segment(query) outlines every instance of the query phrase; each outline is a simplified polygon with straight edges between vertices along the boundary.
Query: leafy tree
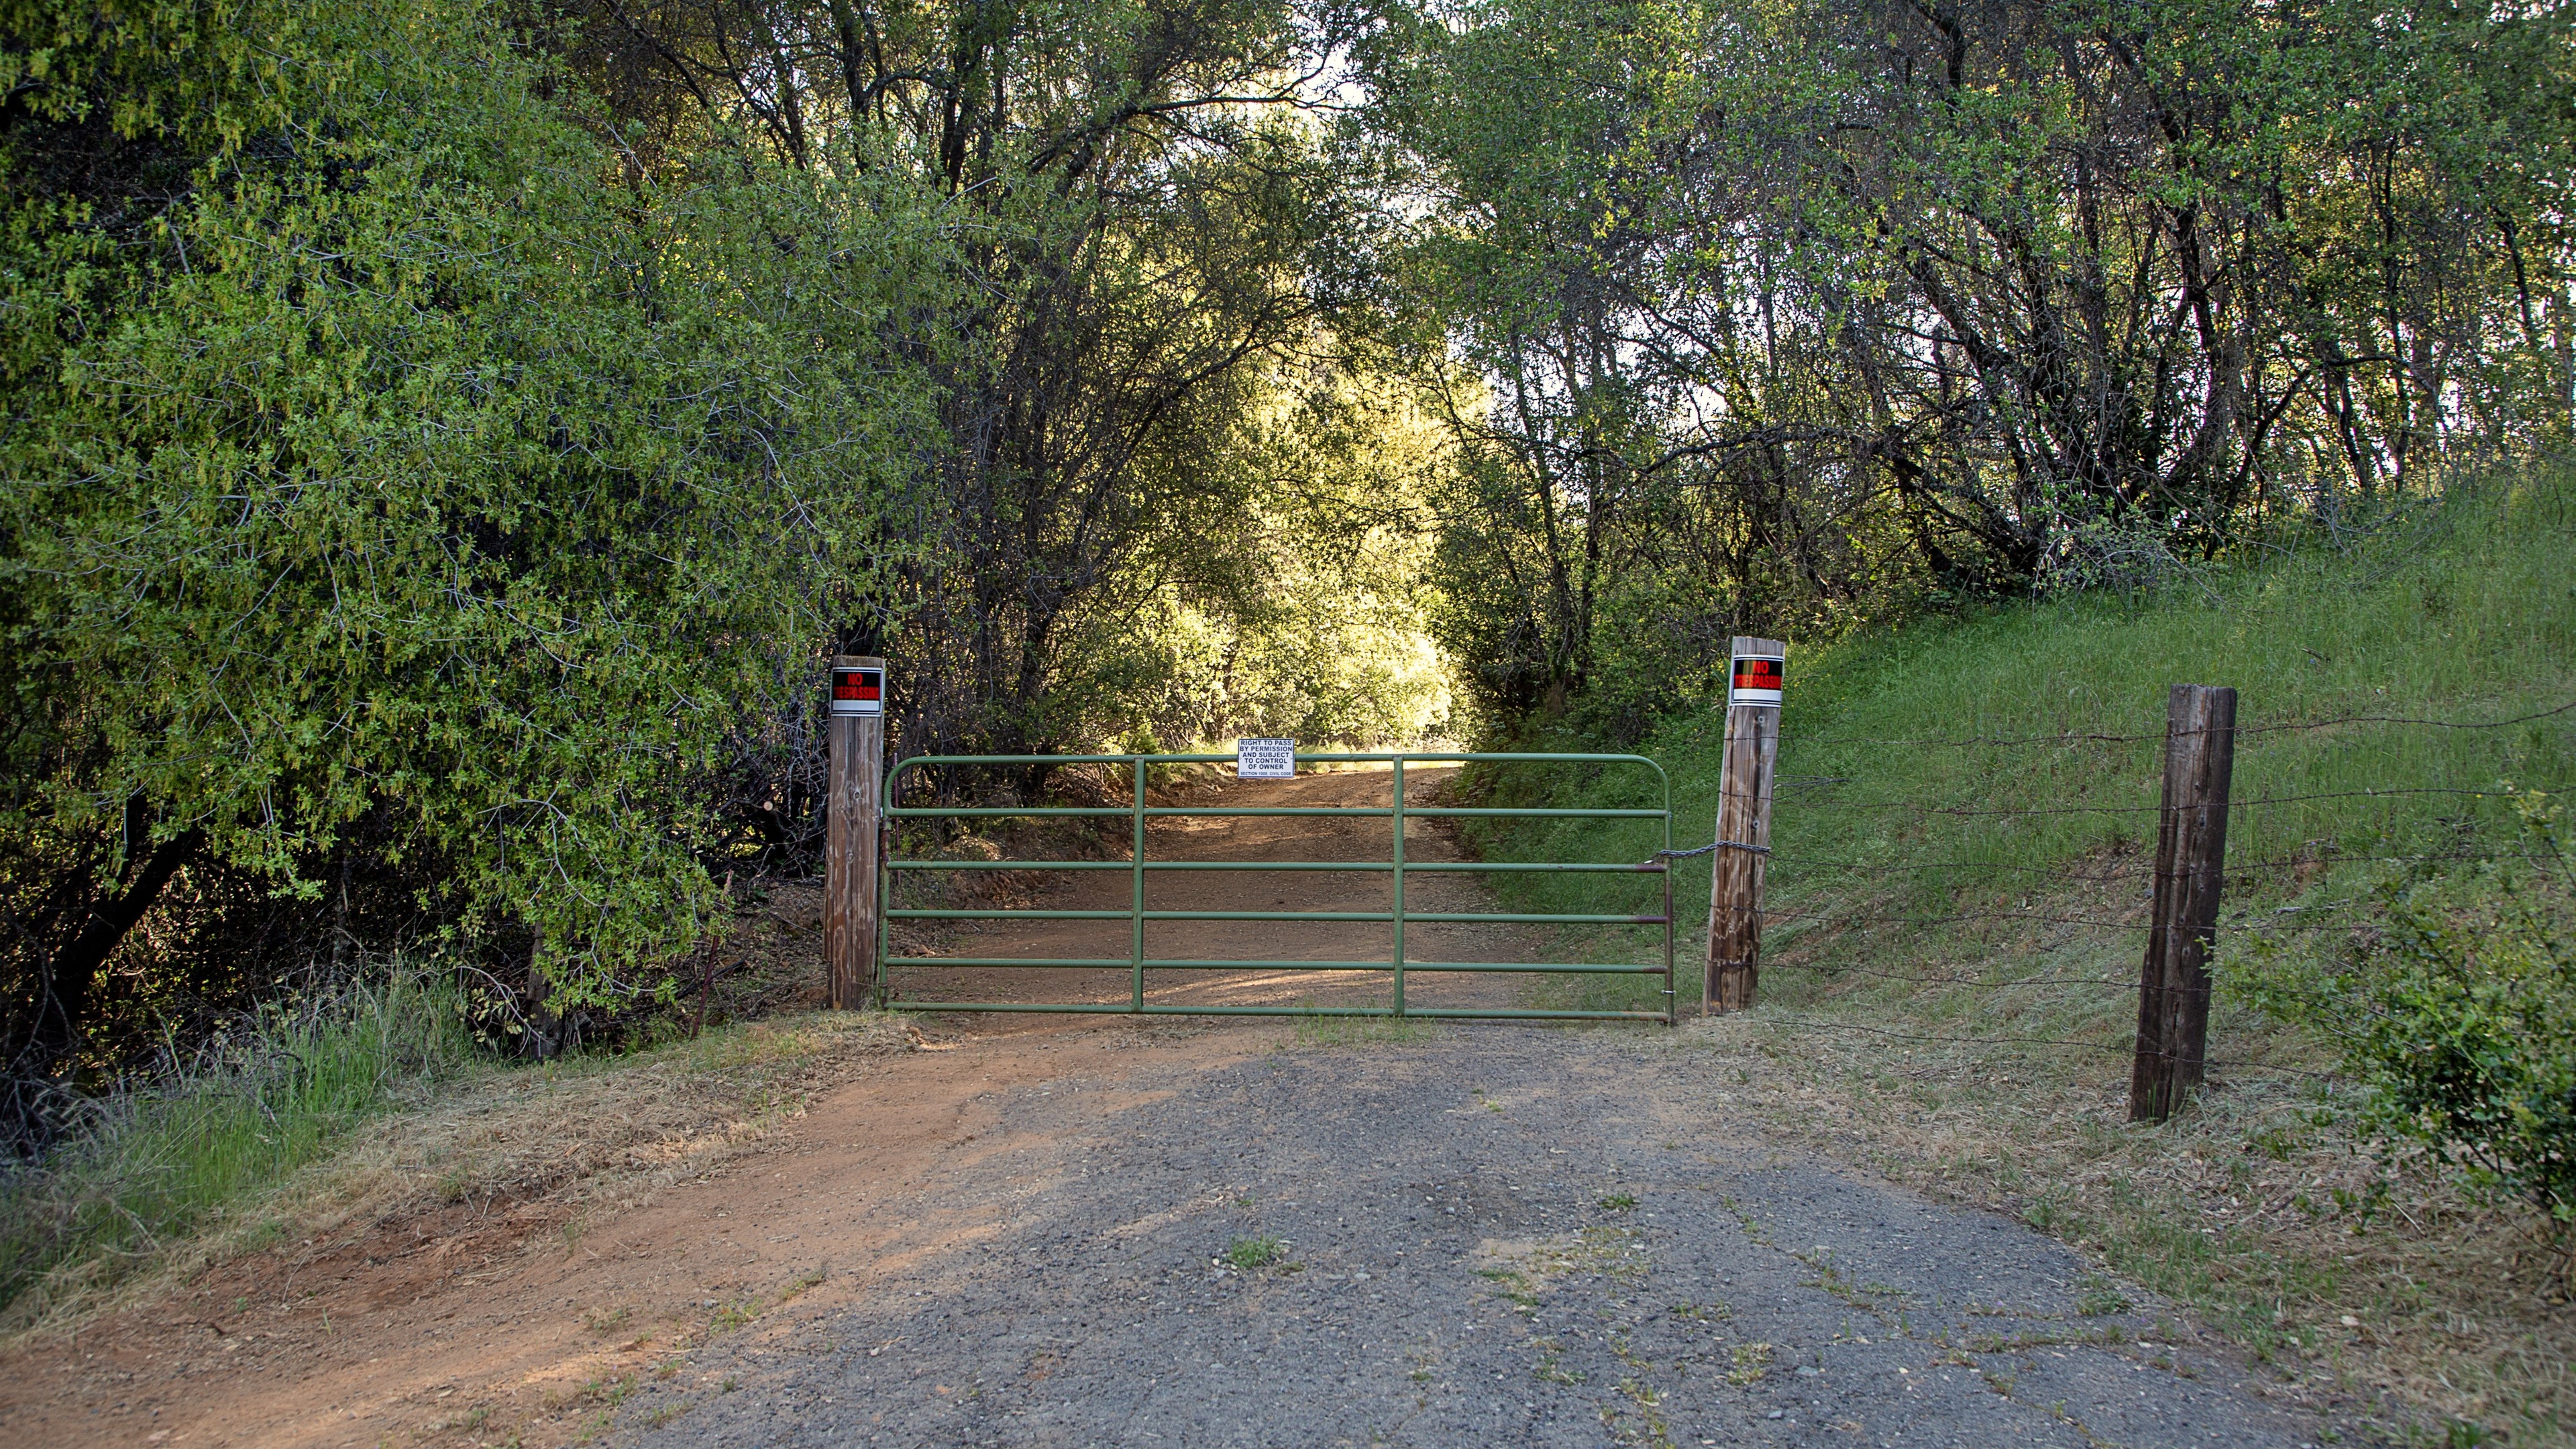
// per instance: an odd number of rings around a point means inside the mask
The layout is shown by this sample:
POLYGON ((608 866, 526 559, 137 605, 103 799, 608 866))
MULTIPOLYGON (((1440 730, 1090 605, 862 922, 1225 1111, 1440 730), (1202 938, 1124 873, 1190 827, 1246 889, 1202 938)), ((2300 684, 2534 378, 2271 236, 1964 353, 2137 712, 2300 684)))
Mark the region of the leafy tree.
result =
POLYGON ((906 749, 1018 751, 1078 742, 1075 725, 1100 713, 1054 698, 1111 621, 1142 616, 1167 574, 1153 562, 1241 504, 1244 472, 1228 460, 1271 367, 1317 337, 1330 305, 1319 254, 1365 221, 1301 114, 1323 34, 1281 0, 1126 0, 1110 5, 994 0, 883 7, 863 0, 680 0, 647 8, 606 0, 592 11, 583 52, 602 73, 648 72, 640 97, 691 96, 670 125, 756 129, 782 164, 818 171, 884 167, 951 201, 961 220, 950 309, 920 319, 949 448, 928 462, 929 487, 909 527, 922 546, 894 599, 843 616, 842 640, 889 656, 901 681, 892 728, 906 749))
POLYGON ((1169 748, 1259 734, 1370 747, 1415 741, 1449 726, 1448 669, 1425 632, 1435 593, 1428 581, 1427 495, 1449 463, 1445 435, 1391 380, 1363 381, 1339 365, 1253 371, 1260 402, 1239 415, 1236 432, 1204 465, 1225 471, 1225 484, 1151 537, 1108 597, 1127 601, 1119 611, 1086 610, 1049 704, 1073 716, 1050 726, 1070 738, 1152 740, 1169 748))
POLYGON ((934 301, 945 245, 938 208, 869 176, 792 171, 725 148, 657 175, 624 166, 552 74, 471 0, 393 12, 323 0, 214 6, 17 7, 8 74, 6 441, 0 441, 0 609, 6 609, 9 790, 0 818, 0 902, 8 910, 13 1046, 22 1075, 79 1064, 106 961, 176 875, 235 871, 312 902, 323 865, 363 826, 437 917, 472 936, 512 929, 540 943, 534 968, 559 1007, 639 990, 636 972, 705 932, 718 832, 693 783, 732 732, 903 557, 888 524, 931 428, 921 368, 897 347, 902 316, 934 301))
POLYGON ((1447 401, 1463 464, 1446 516, 1444 637, 1501 718, 1585 706, 1605 728, 1632 728, 1640 716, 1620 694, 1653 662, 1654 693, 1696 687, 1735 628, 1818 633, 1952 596, 2136 581, 2179 559, 2435 480, 2445 459, 2531 452, 2567 438, 2570 401, 2568 14, 2307 4, 2250 9, 2182 0, 1808 0, 1782 5, 1475 0, 1395 8, 1357 51, 1373 131, 1412 164, 1416 216, 1402 274, 1425 338, 1424 384, 1447 401))

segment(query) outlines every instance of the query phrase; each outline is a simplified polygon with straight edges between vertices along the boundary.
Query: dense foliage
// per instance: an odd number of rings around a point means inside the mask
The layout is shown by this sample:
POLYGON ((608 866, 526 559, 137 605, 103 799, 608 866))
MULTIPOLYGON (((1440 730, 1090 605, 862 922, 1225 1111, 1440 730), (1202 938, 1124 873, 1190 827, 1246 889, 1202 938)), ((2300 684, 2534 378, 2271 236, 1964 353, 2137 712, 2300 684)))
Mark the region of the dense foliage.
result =
POLYGON ((612 152, 543 92, 550 78, 475 12, 413 11, 397 25, 365 10, 254 6, 115 24, 66 8, 59 46, 25 63, 12 126, 5 589, 10 621, 6 893, 18 987, 11 1035, 38 1063, 63 1058, 94 1021, 110 952, 176 875, 244 878, 317 907, 357 844, 446 925, 531 937, 544 978, 595 995, 702 915, 711 885, 695 851, 714 837, 693 779, 810 651, 828 612, 881 590, 886 524, 930 420, 919 367, 896 354, 887 318, 915 302, 936 215, 862 178, 845 183, 738 159, 621 178, 612 152))
POLYGON ((7 180, 0 580, 10 759, 0 830, 0 962, 19 1125, 40 1139, 60 1087, 378 949, 427 944, 453 956, 493 1021, 546 1050, 588 1010, 632 1000, 707 935, 724 872, 802 866, 815 838, 814 671, 831 648, 882 648, 899 664, 902 742, 1012 748, 1271 729, 1369 739, 1419 733, 1439 707, 1438 673, 1417 628, 1407 477, 1389 475, 1363 393, 1325 359, 1318 248, 1349 230, 1316 147, 1260 107, 1304 33, 1284 8, 961 7, 857 36, 814 14, 741 14, 723 5, 538 16, 460 0, 384 15, 336 0, 89 6, 30 0, 6 10, 0 157, 7 180))
MULTIPOLYGON (((1323 359, 1350 268, 1342 255, 1374 229, 1356 189, 1299 116, 1310 69, 1332 31, 1283 0, 1133 0, 1107 5, 985 0, 889 8, 779 0, 681 0, 647 10, 600 4, 581 31, 581 52, 652 126, 657 150, 706 127, 743 132, 776 164, 813 173, 885 167, 950 209, 956 289, 909 329, 934 389, 945 447, 924 458, 910 537, 925 547, 894 567, 898 592, 839 621, 843 644, 888 655, 897 673, 898 735, 921 748, 1015 751, 1069 745, 1117 724, 1186 736, 1257 724, 1262 648, 1280 558, 1318 559, 1258 522, 1266 500, 1333 506, 1367 481, 1335 415, 1359 404, 1323 359), (1139 640, 1148 619, 1211 631, 1204 648, 1139 640)), ((1331 711, 1271 723, 1337 732, 1331 711)))
POLYGON ((770 0, 432 0, 392 13, 339 0, 0 0, 0 750, 0 1013, 22 1142, 42 1139, 62 1094, 256 1002, 326 985, 368 952, 433 949, 504 1026, 548 1049, 706 943, 728 873, 809 869, 818 833, 815 671, 835 649, 890 656, 896 748, 1021 751, 1277 733, 1365 742, 1553 724, 1629 739, 1702 690, 1735 631, 1826 637, 1967 599, 2150 581, 2182 560, 2319 529, 2476 460, 2529 455, 2567 438, 2571 387, 2568 13, 2307 1, 2249 9, 2178 0, 1347 3, 770 0))
POLYGON ((2432 479, 2464 455, 2509 454, 2566 437, 2576 362, 2568 299, 2569 14, 2309 2, 2251 7, 2184 0, 1973 0, 1961 3, 1504 0, 1428 6, 1388 22, 1362 68, 1429 216, 1404 259, 1428 329, 1469 367, 1445 371, 1461 459, 1445 524, 1443 635, 1487 706, 1506 719, 1582 696, 1603 728, 1633 732, 1699 678, 1733 632, 1825 634, 1951 597, 2153 580, 2172 560, 2220 552, 2263 526, 2299 527, 2432 479))
POLYGON ((2576 865, 2565 852, 2557 802, 2533 790, 2520 798, 2526 854, 2457 874, 2424 869, 2382 883, 2379 920, 2332 955, 2315 955, 2278 940, 2263 940, 2244 952, 2227 984, 2245 999, 2285 1020, 2325 1030, 2340 1040, 2344 1068, 2371 1093, 2369 1125, 2393 1142, 2415 1143, 2486 1191, 2530 1205, 2559 1247, 2562 1271, 2576 1267, 2576 1048, 2576 865))

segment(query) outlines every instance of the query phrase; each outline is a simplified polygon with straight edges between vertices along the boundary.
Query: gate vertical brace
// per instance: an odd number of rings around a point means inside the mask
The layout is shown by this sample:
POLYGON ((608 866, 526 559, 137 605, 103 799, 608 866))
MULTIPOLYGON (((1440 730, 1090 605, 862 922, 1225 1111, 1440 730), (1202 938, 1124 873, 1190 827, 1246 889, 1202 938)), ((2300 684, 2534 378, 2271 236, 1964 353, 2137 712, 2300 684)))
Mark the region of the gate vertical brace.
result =
MULTIPOLYGON (((1674 984, 1676 951, 1673 894, 1673 864, 1668 855, 1662 861, 1663 969, 1662 993, 1664 1010, 1663 1021, 1666 1026, 1676 1025, 1675 989, 1674 984)), ((1665 850, 1669 850, 1669 817, 1667 817, 1665 850)))
POLYGON ((1404 761, 1399 757, 1392 762, 1393 813, 1392 872, 1392 931, 1393 1013, 1400 1018, 1406 1014, 1406 943, 1405 920, 1406 878, 1405 834, 1408 816, 1405 795, 1404 761))
MULTIPOLYGON (((1722 760, 1720 801, 1715 822, 1711 904, 1704 976, 1703 1014, 1716 1014, 1751 1009, 1756 1000, 1763 886, 1768 854, 1774 768, 1780 733, 1779 674, 1774 673, 1768 702, 1744 703, 1742 677, 1731 683, 1722 760)), ((1738 637, 1733 640, 1735 667, 1741 677, 1749 660, 1784 660, 1786 647, 1777 640, 1738 637)))
POLYGON ((2204 1079, 2210 984, 2207 968, 2223 891, 2225 839, 2232 769, 2236 691, 2226 687, 2175 685, 2170 691, 2151 934, 2142 969, 2130 1110, 2131 1121, 2164 1121, 2204 1079))
MULTIPOLYGON (((853 714, 834 711, 826 715, 828 760, 825 915, 826 1006, 834 1010, 858 1010, 866 1004, 876 983, 880 907, 878 866, 885 724, 883 713, 853 714)), ((834 669, 868 668, 880 671, 880 689, 884 660, 875 657, 834 656, 834 669)))
POLYGON ((890 865, 895 851, 894 819, 889 812, 896 802, 893 777, 889 774, 882 779, 879 798, 884 802, 878 832, 877 871, 878 880, 874 954, 875 968, 870 999, 876 1009, 883 1010, 894 994, 891 979, 890 952, 890 913, 896 903, 894 873, 890 865))
POLYGON ((1131 1011, 1142 1014, 1145 1003, 1145 862, 1147 841, 1146 808, 1146 761, 1141 755, 1130 759, 1133 778, 1133 819, 1131 853, 1131 954, 1132 966, 1131 1011))

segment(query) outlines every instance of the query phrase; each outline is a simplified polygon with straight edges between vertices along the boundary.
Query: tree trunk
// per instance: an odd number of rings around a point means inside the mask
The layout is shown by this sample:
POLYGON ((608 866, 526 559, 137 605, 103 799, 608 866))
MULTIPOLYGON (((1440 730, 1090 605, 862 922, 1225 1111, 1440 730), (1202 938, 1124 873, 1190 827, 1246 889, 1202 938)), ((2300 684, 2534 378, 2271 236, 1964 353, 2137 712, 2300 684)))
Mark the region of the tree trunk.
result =
POLYGON ((47 1000, 33 1040, 33 1066, 52 1075, 77 1053, 89 1016, 99 974, 110 957, 174 877, 204 843, 202 832, 192 829, 161 843, 113 898, 94 907, 81 932, 48 963, 47 1000))

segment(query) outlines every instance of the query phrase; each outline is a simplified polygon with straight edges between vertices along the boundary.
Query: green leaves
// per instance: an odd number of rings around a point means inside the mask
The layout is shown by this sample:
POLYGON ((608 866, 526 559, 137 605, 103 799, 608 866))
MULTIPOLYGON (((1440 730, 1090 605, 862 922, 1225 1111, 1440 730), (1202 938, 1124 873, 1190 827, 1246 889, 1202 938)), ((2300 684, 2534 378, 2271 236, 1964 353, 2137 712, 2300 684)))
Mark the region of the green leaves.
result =
POLYGON ((1465 467, 1444 515, 1457 597, 1445 643, 1481 673, 1489 708, 1512 717, 1631 679, 1643 695, 1687 693, 1732 632, 1825 634, 1856 622, 1979 596, 2137 584, 2178 562, 2436 481, 2458 457, 2533 456, 2568 437, 2569 128, 2564 86, 2573 16, 2314 2, 2254 9, 2207 0, 2019 0, 1983 6, 1473 0, 1399 9, 1358 57, 1377 134, 1410 162, 1415 223, 1397 265, 1421 337, 1423 382, 1448 403, 1465 467))
POLYGON ((2471 872, 2392 879, 2380 889, 2380 924, 2331 961, 2306 960, 2278 943, 2261 943, 2227 978, 2228 987, 2278 1019, 2322 1027, 2343 1047, 2345 1069, 2370 1090, 2369 1126, 2393 1139, 2419 1143, 2478 1187, 2537 1209, 2560 1239, 2576 1228, 2576 1001, 2576 888, 2553 800, 2534 790, 2521 796, 2527 859, 2490 863, 2471 872))
MULTIPOLYGON (((882 183, 767 167, 718 151, 706 167, 615 184, 616 157, 544 93, 562 84, 472 4, 412 11, 391 29, 368 7, 292 2, 228 17, 226 35, 278 32, 311 49, 238 65, 222 46, 182 54, 162 93, 217 97, 211 130, 141 122, 156 145, 196 147, 189 186, 144 234, 93 227, 27 168, 12 173, 8 309, 49 318, 11 373, 0 538, 19 720, 36 789, 0 825, 14 840, 114 819, 142 800, 157 838, 199 828, 221 858, 288 884, 355 819, 389 810, 444 871, 442 912, 463 924, 522 922, 541 935, 545 967, 574 1002, 700 938, 714 893, 702 858, 719 844, 695 783, 729 734, 800 684, 837 611, 879 594, 900 551, 881 536, 934 422, 893 320, 937 285, 945 243, 935 203, 882 183), (236 82, 260 91, 267 110, 222 101, 236 82)), ((110 54, 93 73, 124 74, 146 61, 110 54)))

